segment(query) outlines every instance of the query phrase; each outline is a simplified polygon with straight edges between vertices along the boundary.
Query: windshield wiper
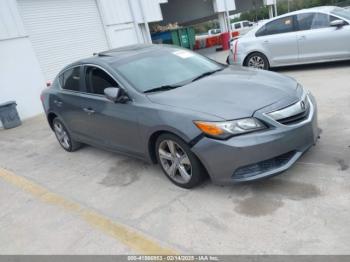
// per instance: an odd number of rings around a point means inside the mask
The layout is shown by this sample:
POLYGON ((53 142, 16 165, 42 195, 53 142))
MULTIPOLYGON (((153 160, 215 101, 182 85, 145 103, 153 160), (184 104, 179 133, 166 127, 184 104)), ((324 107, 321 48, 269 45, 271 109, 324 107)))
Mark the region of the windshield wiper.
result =
POLYGON ((144 91, 144 93, 149 93, 161 91, 166 91, 180 87, 182 86, 180 85, 165 85, 158 87, 154 88, 144 91))
POLYGON ((202 78, 213 74, 219 71, 222 71, 225 67, 211 71, 206 72, 198 76, 193 79, 192 79, 191 83, 192 82, 196 81, 202 78))

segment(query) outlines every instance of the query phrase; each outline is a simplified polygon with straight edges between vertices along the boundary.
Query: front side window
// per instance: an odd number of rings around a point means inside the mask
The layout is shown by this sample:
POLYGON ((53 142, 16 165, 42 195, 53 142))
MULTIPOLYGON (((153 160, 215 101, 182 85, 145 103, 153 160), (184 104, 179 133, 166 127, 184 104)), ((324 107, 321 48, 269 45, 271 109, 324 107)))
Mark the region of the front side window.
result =
POLYGON ((236 23, 235 25, 234 23, 234 28, 236 29, 240 29, 241 28, 241 24, 240 23, 236 23))
POLYGON ((303 13, 297 15, 298 27, 299 30, 308 30, 315 29, 326 28, 330 27, 330 22, 334 21, 335 20, 339 20, 338 18, 322 13, 303 13))
POLYGON ((314 18, 314 13, 302 13, 297 15, 298 27, 299 30, 310 30, 312 26, 314 18))
POLYGON ((127 81, 139 91, 143 92, 166 85, 176 85, 190 81, 203 74, 217 70, 220 70, 225 67, 207 58, 188 50, 173 48, 167 48, 141 54, 127 59, 120 60, 112 65, 127 81))
POLYGON ((86 83, 88 92, 91 93, 100 95, 104 95, 104 91, 106 88, 113 87, 118 87, 118 85, 113 79, 113 78, 104 71, 102 69, 95 67, 87 67, 86 72, 86 83))
POLYGON ((250 23, 248 21, 244 21, 246 22, 243 22, 243 27, 250 27, 250 23))
POLYGON ((277 19, 268 23, 258 30, 256 34, 257 37, 262 36, 269 35, 286 33, 295 31, 294 22, 294 16, 287 16, 289 17, 285 17, 277 19))
POLYGON ((61 74, 60 78, 60 82, 63 89, 74 91, 80 91, 80 68, 79 66, 71 69, 66 70, 65 72, 61 74))
POLYGON ((321 13, 315 13, 314 18, 312 22, 311 29, 316 29, 329 27, 330 25, 330 19, 329 15, 321 13))

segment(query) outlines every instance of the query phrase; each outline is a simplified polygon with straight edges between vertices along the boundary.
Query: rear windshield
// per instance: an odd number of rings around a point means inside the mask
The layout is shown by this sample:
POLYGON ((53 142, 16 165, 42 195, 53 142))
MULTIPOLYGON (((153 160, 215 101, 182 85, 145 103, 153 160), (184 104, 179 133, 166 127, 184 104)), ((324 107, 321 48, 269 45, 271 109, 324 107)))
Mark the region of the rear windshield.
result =
POLYGON ((345 19, 350 20, 350 10, 342 8, 335 8, 331 13, 337 16, 341 17, 345 19))

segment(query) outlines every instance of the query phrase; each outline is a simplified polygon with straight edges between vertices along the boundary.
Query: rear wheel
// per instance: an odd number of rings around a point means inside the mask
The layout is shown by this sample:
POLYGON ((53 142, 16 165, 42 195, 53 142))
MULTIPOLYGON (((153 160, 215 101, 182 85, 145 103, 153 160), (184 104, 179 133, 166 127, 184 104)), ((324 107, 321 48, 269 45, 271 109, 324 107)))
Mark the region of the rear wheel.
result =
POLYGON ((65 127, 63 123, 56 117, 53 121, 53 129, 57 139, 59 143, 63 149, 69 152, 71 152, 75 151, 81 147, 81 144, 73 140, 70 135, 68 131, 65 127))
POLYGON ((252 68, 268 70, 269 68, 269 63, 265 55, 264 55, 260 53, 256 52, 251 54, 246 58, 244 65, 248 67, 252 67, 252 68))
POLYGON ((205 171, 203 167, 198 159, 191 151, 189 146, 182 140, 174 135, 170 134, 163 134, 158 137, 156 144, 156 153, 158 162, 166 176, 176 185, 185 188, 192 188, 200 184, 204 180, 205 176, 205 171))

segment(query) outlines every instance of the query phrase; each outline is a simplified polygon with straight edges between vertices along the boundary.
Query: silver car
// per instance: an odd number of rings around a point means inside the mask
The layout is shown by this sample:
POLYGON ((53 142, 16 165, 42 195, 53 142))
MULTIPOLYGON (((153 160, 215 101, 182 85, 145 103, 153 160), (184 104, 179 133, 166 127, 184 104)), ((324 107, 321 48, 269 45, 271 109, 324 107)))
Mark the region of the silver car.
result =
POLYGON ((230 64, 236 63, 245 66, 263 69, 268 69, 272 67, 333 61, 350 60, 350 10, 342 8, 329 6, 300 10, 277 17, 259 26, 240 38, 231 42, 231 51, 227 61, 230 64))

